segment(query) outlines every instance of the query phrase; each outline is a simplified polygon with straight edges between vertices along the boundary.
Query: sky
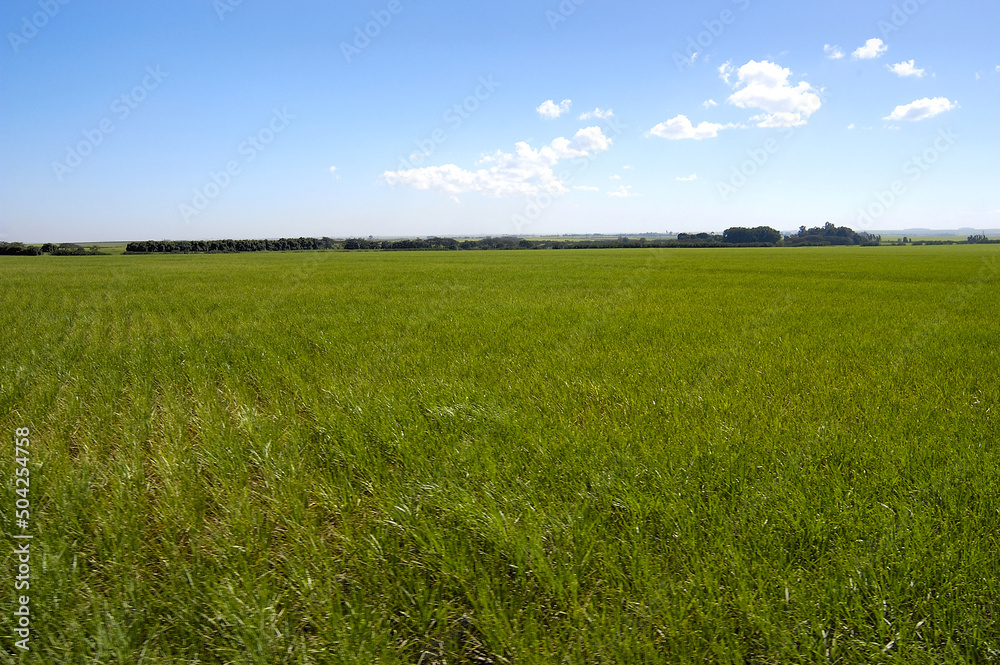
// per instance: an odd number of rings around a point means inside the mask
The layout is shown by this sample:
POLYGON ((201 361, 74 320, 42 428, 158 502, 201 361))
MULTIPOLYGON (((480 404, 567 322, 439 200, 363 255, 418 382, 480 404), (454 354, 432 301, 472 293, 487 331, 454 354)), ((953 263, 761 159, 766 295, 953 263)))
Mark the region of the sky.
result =
POLYGON ((1000 228, 997 109, 1000 98, 1000 55, 995 34, 1000 5, 987 0, 814 0, 806 2, 749 0, 362 0, 346 2, 239 0, 174 0, 160 3, 66 0, 9 0, 0 14, 0 241, 49 242, 167 239, 681 232, 767 224, 784 231, 831 222, 858 230, 1000 228))

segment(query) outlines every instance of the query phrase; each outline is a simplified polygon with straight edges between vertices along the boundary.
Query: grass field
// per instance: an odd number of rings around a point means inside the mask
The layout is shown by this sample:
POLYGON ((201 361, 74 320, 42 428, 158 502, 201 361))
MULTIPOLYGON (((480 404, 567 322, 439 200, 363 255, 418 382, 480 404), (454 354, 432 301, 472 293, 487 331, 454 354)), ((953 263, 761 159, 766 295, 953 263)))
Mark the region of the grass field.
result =
MULTIPOLYGON (((31 428, 32 650, 23 662, 86 663, 978 663, 1000 660, 1000 523, 998 246, 953 247, 364 253, 0 258, 0 426, 10 442, 16 427, 31 428)), ((2 456, 5 539, 14 543, 14 453, 2 456)), ((12 609, 0 615, 1 662, 22 662, 14 654, 12 609)), ((0 564, 12 591, 17 559, 6 545, 0 564)))

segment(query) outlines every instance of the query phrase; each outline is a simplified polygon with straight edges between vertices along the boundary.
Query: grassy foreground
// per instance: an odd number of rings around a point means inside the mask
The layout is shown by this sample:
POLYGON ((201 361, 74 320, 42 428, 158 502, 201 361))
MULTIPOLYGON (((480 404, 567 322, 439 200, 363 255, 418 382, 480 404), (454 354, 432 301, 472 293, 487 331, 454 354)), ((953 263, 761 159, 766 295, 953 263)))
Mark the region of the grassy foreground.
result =
MULTIPOLYGON (((0 258, 0 427, 9 442, 18 426, 32 429, 32 651, 15 655, 12 610, 0 614, 1 662, 116 663, 977 663, 1000 660, 999 247, 748 250, 305 254, 0 258)), ((4 547, 0 567, 13 600, 14 454, 2 455, 4 547)))

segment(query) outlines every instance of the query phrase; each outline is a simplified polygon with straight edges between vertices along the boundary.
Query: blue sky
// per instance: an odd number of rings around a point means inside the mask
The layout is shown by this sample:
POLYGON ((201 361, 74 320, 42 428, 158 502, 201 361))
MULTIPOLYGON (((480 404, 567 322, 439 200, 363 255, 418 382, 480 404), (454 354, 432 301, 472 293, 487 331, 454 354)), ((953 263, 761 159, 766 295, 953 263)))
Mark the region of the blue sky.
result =
POLYGON ((996 117, 1000 88, 1000 56, 995 35, 1000 9, 995 2, 964 0, 765 2, 758 0, 675 1, 523 0, 382 0, 332 3, 297 0, 180 0, 164 3, 11 0, 0 11, 0 240, 38 242, 237 237, 524 234, 720 230, 730 226, 766 224, 784 230, 831 221, 861 229, 1000 227, 996 117))

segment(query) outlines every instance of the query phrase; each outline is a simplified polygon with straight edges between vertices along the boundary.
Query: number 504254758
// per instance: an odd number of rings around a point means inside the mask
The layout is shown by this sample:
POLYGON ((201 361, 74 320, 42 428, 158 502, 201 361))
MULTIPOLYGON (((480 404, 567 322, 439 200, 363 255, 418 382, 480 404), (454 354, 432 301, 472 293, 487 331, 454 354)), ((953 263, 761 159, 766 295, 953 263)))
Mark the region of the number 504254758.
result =
POLYGON ((15 462, 17 466, 15 473, 15 492, 18 497, 16 501, 16 516, 17 524, 23 528, 27 527, 27 521, 29 517, 29 509, 30 503, 28 497, 30 485, 30 469, 28 465, 30 457, 30 430, 26 428, 17 428, 15 432, 15 462))

